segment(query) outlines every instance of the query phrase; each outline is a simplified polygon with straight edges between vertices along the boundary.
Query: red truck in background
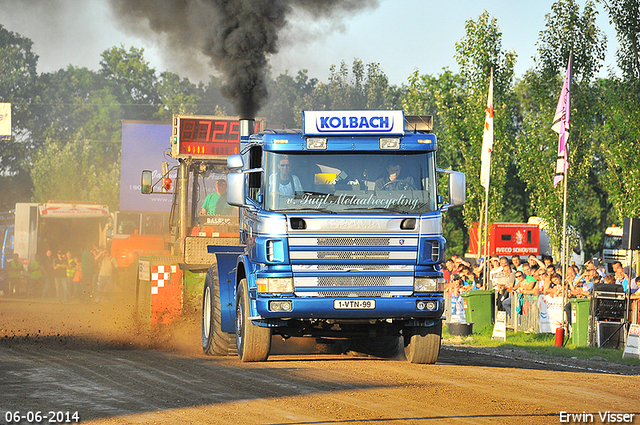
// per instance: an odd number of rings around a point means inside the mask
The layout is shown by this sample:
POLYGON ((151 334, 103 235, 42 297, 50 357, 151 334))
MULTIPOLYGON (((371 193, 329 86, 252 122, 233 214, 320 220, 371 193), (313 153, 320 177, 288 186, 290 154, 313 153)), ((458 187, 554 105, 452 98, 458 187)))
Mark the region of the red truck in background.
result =
MULTIPOLYGON (((555 262, 560 262, 562 249, 552 245, 547 230, 547 225, 540 217, 531 216, 527 223, 493 223, 489 225, 487 241, 489 255, 506 256, 518 255, 524 257, 532 254, 538 256, 547 255, 552 257, 555 262)), ((569 227, 568 232, 570 241, 569 264, 584 265, 584 244, 582 238, 573 227, 569 227)), ((470 258, 478 258, 484 241, 479 241, 478 223, 473 223, 470 233, 469 249, 466 256, 470 258)))
MULTIPOLYGON (((540 254, 540 229, 538 224, 518 223, 492 223, 489 227, 487 239, 488 251, 488 255, 509 256, 515 255, 526 256, 533 254, 537 256, 540 254)), ((478 223, 473 223, 470 233, 469 253, 477 257, 484 242, 483 240, 479 241, 478 223)))

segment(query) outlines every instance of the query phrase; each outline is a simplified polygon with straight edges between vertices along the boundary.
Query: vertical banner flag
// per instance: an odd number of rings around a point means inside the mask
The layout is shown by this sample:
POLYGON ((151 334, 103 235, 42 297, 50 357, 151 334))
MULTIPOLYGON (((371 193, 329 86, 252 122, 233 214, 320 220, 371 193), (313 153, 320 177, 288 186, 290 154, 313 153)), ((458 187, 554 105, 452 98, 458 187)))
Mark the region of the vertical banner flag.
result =
POLYGON ((493 70, 491 70, 488 97, 483 134, 483 139, 481 155, 481 173, 480 177, 481 185, 485 187, 488 191, 490 178, 490 170, 491 154, 494 140, 493 137, 493 70))
POLYGON ((10 139, 12 134, 11 127, 11 103, 0 103, 0 139, 10 139))
POLYGON ((556 110, 553 123, 551 128, 559 134, 558 154, 554 179, 554 188, 565 177, 568 167, 568 156, 567 152, 569 132, 570 106, 571 63, 571 56, 570 54, 566 75, 556 110))

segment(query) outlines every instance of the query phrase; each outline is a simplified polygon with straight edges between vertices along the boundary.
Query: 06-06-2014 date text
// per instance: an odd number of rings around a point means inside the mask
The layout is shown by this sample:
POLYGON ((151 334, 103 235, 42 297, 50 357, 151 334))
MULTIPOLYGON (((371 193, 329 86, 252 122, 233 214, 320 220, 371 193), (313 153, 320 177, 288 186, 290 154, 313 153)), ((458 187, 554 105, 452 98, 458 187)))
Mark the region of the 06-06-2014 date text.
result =
POLYGON ((26 423, 33 424, 52 424, 75 423, 80 423, 80 417, 78 412, 64 411, 7 411, 4 416, 4 420, 8 424, 26 423))

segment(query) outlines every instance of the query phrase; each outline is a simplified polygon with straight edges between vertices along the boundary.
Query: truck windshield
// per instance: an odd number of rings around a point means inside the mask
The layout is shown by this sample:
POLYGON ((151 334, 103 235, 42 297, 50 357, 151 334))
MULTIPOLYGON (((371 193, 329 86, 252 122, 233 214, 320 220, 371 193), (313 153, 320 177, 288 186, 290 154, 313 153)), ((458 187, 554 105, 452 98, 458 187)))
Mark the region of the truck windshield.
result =
POLYGON ((622 236, 605 235, 604 240, 604 249, 621 249, 622 247, 622 236))
POLYGON ((433 211, 437 208, 437 196, 435 174, 435 160, 433 152, 403 153, 368 153, 348 152, 315 154, 303 153, 283 153, 267 152, 265 164, 266 183, 265 188, 265 208, 270 211, 353 214, 365 212, 372 214, 398 213, 407 214, 420 214, 433 211))

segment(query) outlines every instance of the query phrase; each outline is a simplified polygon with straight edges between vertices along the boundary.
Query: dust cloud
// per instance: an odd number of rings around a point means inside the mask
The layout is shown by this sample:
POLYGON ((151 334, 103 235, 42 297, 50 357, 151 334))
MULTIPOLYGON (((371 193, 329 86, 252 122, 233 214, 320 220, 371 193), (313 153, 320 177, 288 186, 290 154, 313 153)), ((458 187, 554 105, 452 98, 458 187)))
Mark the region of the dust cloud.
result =
POLYGON ((377 7, 379 0, 170 0, 159 2, 152 0, 109 0, 115 15, 126 30, 146 39, 156 39, 167 46, 168 50, 188 68, 190 62, 197 66, 196 54, 202 53, 211 60, 214 70, 222 73, 224 82, 222 90, 224 96, 229 99, 241 118, 254 118, 268 96, 266 84, 270 57, 279 51, 279 34, 288 24, 288 19, 295 10, 303 10, 315 18, 341 21, 356 12, 377 7))

